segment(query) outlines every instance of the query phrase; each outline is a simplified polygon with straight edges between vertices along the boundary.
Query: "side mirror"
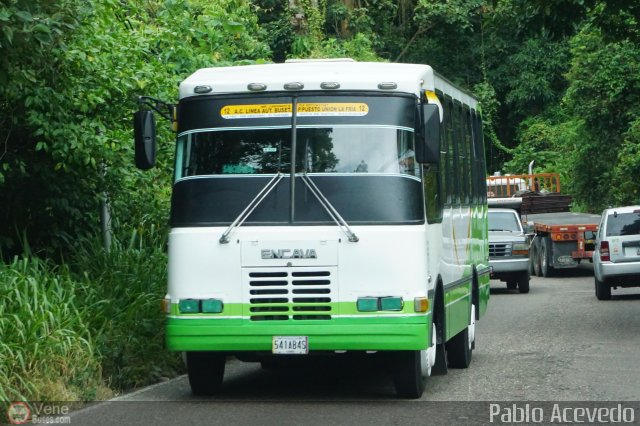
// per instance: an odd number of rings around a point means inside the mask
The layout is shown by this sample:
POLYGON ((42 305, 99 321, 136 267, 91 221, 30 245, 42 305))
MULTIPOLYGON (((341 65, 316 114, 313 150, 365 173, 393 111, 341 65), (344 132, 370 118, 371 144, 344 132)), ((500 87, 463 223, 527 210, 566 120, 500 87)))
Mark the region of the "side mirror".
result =
POLYGON ((434 104, 422 104, 420 116, 422 121, 421 125, 422 129, 416 142, 416 159, 419 163, 438 164, 440 157, 440 126, 439 107, 434 104))
POLYGON ((134 113, 134 130, 135 152, 135 164, 139 169, 146 170, 153 168, 156 162, 156 153, 157 149, 156 140, 155 118, 152 112, 148 110, 140 110, 134 113))
POLYGON ((535 230, 534 225, 532 222, 528 222, 524 224, 524 230, 525 234, 529 235, 533 235, 535 234, 535 230))

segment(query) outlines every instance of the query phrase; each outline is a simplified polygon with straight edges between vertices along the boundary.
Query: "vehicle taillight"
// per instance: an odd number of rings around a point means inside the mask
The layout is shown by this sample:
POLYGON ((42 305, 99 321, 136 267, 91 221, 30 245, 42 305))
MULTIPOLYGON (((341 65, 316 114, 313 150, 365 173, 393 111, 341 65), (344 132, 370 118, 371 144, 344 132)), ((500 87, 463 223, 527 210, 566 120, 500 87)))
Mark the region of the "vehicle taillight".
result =
POLYGON ((602 241, 600 245, 600 257, 601 261, 610 261, 610 258, 609 245, 608 241, 602 241))

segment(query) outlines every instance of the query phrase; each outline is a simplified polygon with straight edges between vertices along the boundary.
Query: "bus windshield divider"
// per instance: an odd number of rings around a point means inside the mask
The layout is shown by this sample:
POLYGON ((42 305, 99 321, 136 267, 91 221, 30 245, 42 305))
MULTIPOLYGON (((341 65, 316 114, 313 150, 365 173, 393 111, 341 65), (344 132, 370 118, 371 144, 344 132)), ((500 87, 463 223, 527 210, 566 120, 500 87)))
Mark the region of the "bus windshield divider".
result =
POLYGON ((331 203, 326 198, 315 184, 309 177, 305 171, 301 176, 303 181, 325 209, 329 215, 345 234, 350 242, 357 242, 360 240, 351 229, 348 224, 331 203))
POLYGON ((254 198, 225 231, 219 240, 219 244, 225 244, 230 242, 229 237, 234 230, 240 227, 249 216, 275 187, 284 176, 282 173, 278 172, 254 198))

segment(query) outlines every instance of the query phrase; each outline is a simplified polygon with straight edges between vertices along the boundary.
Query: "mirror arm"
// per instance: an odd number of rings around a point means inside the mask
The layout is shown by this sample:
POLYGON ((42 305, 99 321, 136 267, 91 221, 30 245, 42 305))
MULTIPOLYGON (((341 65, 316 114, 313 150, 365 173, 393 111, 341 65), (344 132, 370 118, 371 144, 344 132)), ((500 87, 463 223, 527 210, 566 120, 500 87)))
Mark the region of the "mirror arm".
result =
POLYGON ((144 105, 154 110, 164 118, 172 122, 173 124, 174 120, 173 114, 175 106, 174 104, 170 104, 155 98, 147 96, 138 96, 138 103, 140 108, 144 105), (162 110, 166 108, 166 112, 162 110))

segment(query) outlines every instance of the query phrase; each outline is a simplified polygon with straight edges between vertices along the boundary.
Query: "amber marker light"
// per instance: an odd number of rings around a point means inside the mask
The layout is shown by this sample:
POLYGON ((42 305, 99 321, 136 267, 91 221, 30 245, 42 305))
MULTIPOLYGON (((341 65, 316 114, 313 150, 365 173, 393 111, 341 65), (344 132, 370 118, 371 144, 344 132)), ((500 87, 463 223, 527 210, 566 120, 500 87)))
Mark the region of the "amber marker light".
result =
POLYGON ((165 298, 160 301, 161 312, 166 313, 170 313, 170 300, 171 299, 165 298))
POLYGON ((428 298, 424 297, 416 297, 418 298, 414 298, 414 311, 417 312, 427 312, 429 308, 429 303, 428 298))

